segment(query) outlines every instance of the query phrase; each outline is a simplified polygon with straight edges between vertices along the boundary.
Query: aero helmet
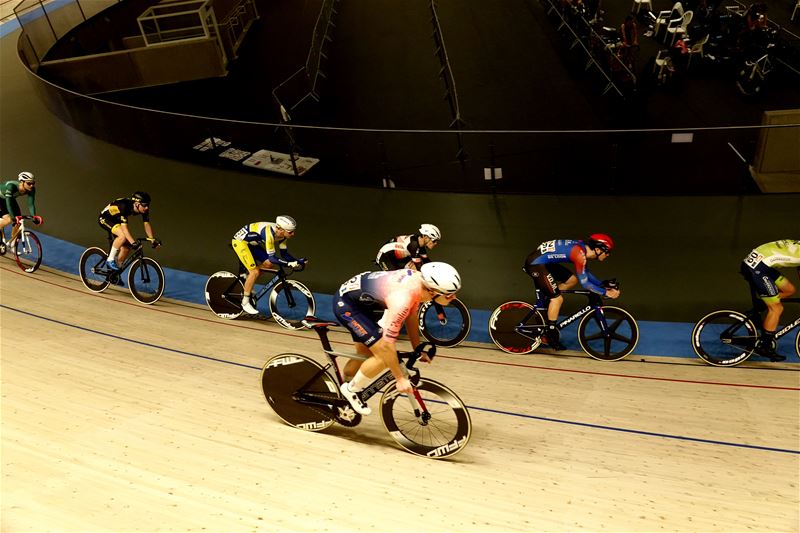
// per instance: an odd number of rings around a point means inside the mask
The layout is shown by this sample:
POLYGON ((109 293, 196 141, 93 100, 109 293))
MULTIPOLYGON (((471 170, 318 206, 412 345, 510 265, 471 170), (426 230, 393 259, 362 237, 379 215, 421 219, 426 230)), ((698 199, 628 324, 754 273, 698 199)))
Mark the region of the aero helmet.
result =
POLYGON ((288 231, 295 231, 296 227, 296 221, 290 216, 286 215, 282 215, 277 217, 275 222, 278 228, 288 231))
POLYGON ((586 240, 586 244, 593 248, 598 248, 602 251, 607 253, 611 251, 614 247, 614 243, 611 237, 605 234, 597 233, 593 234, 586 240))
POLYGON ((448 264, 443 262, 430 262, 423 265, 420 270, 424 284, 430 289, 443 294, 451 294, 457 292, 461 287, 461 278, 455 268, 448 264))
POLYGON ((141 191, 137 191, 132 195, 131 199, 135 202, 149 205, 151 201, 150 195, 146 192, 141 191))
POLYGON ((18 175, 18 180, 22 182, 26 182, 35 181, 34 175, 30 172, 24 171, 25 172, 20 172, 18 175))
POLYGON ((441 238, 441 233, 437 226, 430 224, 422 224, 418 230, 420 235, 426 236, 430 238, 434 241, 439 241, 441 238))

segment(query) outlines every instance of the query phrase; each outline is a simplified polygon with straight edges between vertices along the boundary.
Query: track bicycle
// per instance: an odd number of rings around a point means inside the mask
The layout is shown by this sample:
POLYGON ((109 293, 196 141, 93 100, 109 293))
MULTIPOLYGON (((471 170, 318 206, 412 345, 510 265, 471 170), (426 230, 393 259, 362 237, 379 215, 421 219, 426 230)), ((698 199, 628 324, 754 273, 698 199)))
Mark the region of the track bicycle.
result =
MULTIPOLYGON (((129 253, 124 262, 116 269, 110 268, 107 263, 107 252, 101 248, 93 247, 86 249, 80 257, 79 266, 79 274, 84 285, 93 292, 102 292, 111 284, 122 285, 122 275, 128 269, 127 281, 130 292, 137 301, 146 304, 152 304, 159 300, 163 294, 165 286, 165 276, 162 268, 154 259, 144 256, 144 248, 142 244, 148 239, 140 238, 136 240, 140 245, 129 253)), ((160 244, 159 240, 152 243, 154 249, 160 244)))
MULTIPOLYGON (((586 296, 588 303, 570 316, 557 323, 558 330, 562 330, 576 320, 581 319, 578 326, 578 337, 582 350, 594 359, 606 361, 616 361, 622 359, 633 351, 639 339, 639 330, 637 322, 629 312, 619 307, 604 305, 602 296, 587 290, 565 290, 560 293, 586 296)), ((495 309, 489 318, 489 333, 494 343, 502 350, 509 353, 524 354, 531 353, 541 345, 543 335, 548 327, 542 313, 546 314, 549 298, 536 289, 537 301, 535 306, 523 301, 511 301, 504 303, 495 309)))
POLYGON ((19 226, 13 240, 5 241, 5 235, 0 235, 0 255, 5 255, 9 248, 14 251, 14 257, 17 264, 22 270, 28 273, 35 272, 40 266, 42 259, 42 246, 36 234, 26 229, 25 224, 25 220, 32 220, 33 216, 22 216, 15 216, 15 222, 19 226))
MULTIPOLYGON (((430 359, 435 356, 436 346, 431 343, 422 343, 414 352, 398 352, 403 372, 413 385, 413 394, 400 393, 395 387, 396 383, 390 371, 386 370, 359 394, 364 402, 381 391, 380 406, 381 419, 390 436, 406 451, 419 456, 438 459, 453 456, 466 446, 471 436, 471 419, 466 406, 454 392, 441 383, 421 377, 420 372, 414 365, 424 351, 430 359)), ((327 360, 325 366, 304 355, 286 353, 270 358, 263 367, 261 378, 262 391, 269 406, 288 425, 308 431, 322 431, 337 423, 349 427, 356 427, 363 419, 339 392, 343 381, 336 357, 364 359, 361 355, 335 352, 332 348, 328 336, 329 327, 339 325, 310 317, 303 322, 318 334, 327 360)))
POLYGON ((420 331, 426 340, 434 344, 444 347, 453 347, 458 345, 468 336, 471 326, 471 317, 466 305, 456 297, 446 306, 432 300, 422 303, 419 308, 418 318, 420 331))
MULTIPOLYGON (((257 292, 251 296, 257 308, 258 301, 269 293, 268 306, 269 313, 280 326, 292 330, 304 329, 303 320, 308 316, 314 315, 316 306, 313 294, 306 286, 298 281, 287 279, 293 272, 302 271, 305 267, 304 263, 293 269, 283 265, 278 265, 273 278, 257 292)), ((248 273, 240 266, 239 275, 226 271, 216 272, 209 277, 205 286, 205 297, 208 307, 219 317, 225 319, 236 319, 244 314, 241 304, 244 292, 244 281, 248 273)))
MULTIPOLYGON (((694 327, 692 334, 692 345, 696 354, 705 362, 714 366, 735 366, 745 361, 754 354, 759 355, 755 349, 759 339, 762 323, 762 315, 760 310, 755 306, 744 313, 731 310, 720 310, 712 312, 700 319, 694 327)), ((800 325, 800 316, 791 323, 777 331, 775 335, 776 340, 786 335, 800 325)), ((795 352, 800 356, 800 331, 795 339, 795 352)), ((790 303, 800 303, 800 298, 784 298, 781 302, 790 303)))

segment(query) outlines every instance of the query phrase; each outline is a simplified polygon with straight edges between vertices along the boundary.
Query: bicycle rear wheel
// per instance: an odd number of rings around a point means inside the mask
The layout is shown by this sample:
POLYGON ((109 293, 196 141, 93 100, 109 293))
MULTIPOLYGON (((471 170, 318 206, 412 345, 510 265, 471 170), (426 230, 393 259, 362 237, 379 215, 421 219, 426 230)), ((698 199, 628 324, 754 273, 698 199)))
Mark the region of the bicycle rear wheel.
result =
POLYGON ((105 251, 96 247, 91 247, 84 251, 79 261, 79 273, 82 281, 86 288, 94 292, 102 292, 108 287, 110 283, 107 276, 108 270, 106 263, 107 255, 105 251))
POLYGON ((306 286, 296 280, 286 280, 276 285, 270 294, 269 301, 269 310, 276 322, 286 329, 296 330, 306 328, 301 321, 308 316, 313 316, 315 312, 315 301, 312 293, 306 286), (288 298, 291 293, 291 302, 288 298))
POLYGON ((638 326, 633 316, 625 310, 614 306, 604 306, 587 314, 581 321, 578 328, 578 336, 581 347, 592 358, 605 361, 616 361, 622 359, 633 351, 638 341, 639 335, 638 326))
POLYGON ((211 275, 207 281, 205 287, 205 298, 208 306, 218 317, 226 319, 235 319, 243 314, 241 303, 244 291, 244 287, 240 278, 234 274, 226 271, 220 271, 211 275))
MULTIPOLYGON (((508 353, 527 354, 539 347, 541 343, 541 337, 533 339, 517 332, 516 327, 522 323, 534 308, 531 304, 520 301, 511 301, 503 304, 495 309, 489 319, 489 334, 496 346, 508 353)), ((544 319, 539 312, 535 311, 524 325, 531 326, 544 325, 544 319)))
POLYGON ((443 347, 452 347, 461 343, 469 335, 471 324, 471 317, 468 309, 459 299, 453 299, 448 306, 436 306, 432 300, 420 305, 419 314, 419 325, 421 334, 430 342, 443 347), (439 318, 439 309, 441 309, 443 316, 439 318))
POLYGON ((696 323, 692 333, 692 343, 695 353, 707 363, 716 366, 735 366, 747 360, 753 352, 758 336, 758 331, 754 323, 745 315, 736 311, 720 310, 708 314, 696 323))
POLYGON ((281 420, 290 426, 309 431, 319 431, 330 427, 335 421, 334 407, 330 404, 324 405, 311 405, 295 399, 298 392, 323 401, 333 401, 342 399, 337 383, 324 367, 315 361, 303 356, 294 354, 281 354, 268 360, 262 370, 261 379, 262 391, 268 404, 281 420))
POLYGON ((130 291, 134 298, 140 302, 146 304, 152 304, 159 300, 163 294, 165 286, 163 270, 155 260, 147 257, 142 257, 133 263, 128 274, 128 282, 130 291))
POLYGON ((24 235, 25 239, 23 240, 22 235, 18 235, 13 245, 16 262, 22 270, 28 273, 32 273, 38 269, 42 260, 42 246, 37 236, 32 232, 25 230, 24 235))
POLYGON ((454 392, 439 382, 421 378, 416 388, 427 410, 427 416, 422 413, 414 396, 401 393, 392 385, 383 395, 381 401, 381 418, 391 437, 403 448, 413 454, 425 457, 436 458, 450 457, 463 449, 471 438, 471 421, 467 408, 454 392))

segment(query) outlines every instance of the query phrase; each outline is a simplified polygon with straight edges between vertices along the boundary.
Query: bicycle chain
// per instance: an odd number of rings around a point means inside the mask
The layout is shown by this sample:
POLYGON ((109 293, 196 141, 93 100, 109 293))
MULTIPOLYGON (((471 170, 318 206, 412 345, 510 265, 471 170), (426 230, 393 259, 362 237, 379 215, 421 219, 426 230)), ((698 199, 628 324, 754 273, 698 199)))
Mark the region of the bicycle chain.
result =
POLYGON ((304 394, 308 396, 330 402, 332 408, 338 411, 338 414, 333 415, 330 411, 321 408, 313 404, 305 404, 314 411, 322 415, 328 420, 334 420, 342 425, 346 427, 356 427, 361 421, 362 416, 354 411, 348 403, 343 409, 339 404, 342 402, 347 403, 342 397, 332 393, 320 392, 305 392, 304 394))

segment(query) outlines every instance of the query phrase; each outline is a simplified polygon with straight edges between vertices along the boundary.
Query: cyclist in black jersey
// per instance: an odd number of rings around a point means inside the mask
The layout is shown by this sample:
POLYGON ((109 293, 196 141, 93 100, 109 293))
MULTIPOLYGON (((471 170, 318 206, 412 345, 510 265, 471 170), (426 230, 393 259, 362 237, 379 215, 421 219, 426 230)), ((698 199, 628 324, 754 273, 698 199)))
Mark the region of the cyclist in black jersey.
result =
POLYGON ((98 219, 99 225, 106 231, 112 243, 107 262, 108 268, 119 269, 118 265, 123 263, 130 249, 137 249, 141 245, 133 236, 128 227, 128 217, 141 215, 148 240, 156 247, 160 246, 161 242, 155 238, 152 226, 149 220, 151 195, 142 191, 137 191, 129 198, 119 198, 108 204, 101 212, 98 219))
POLYGON ((435 247, 441 238, 441 233, 438 227, 432 224, 422 224, 416 234, 397 236, 389 240, 379 250, 375 262, 385 271, 407 268, 419 270, 422 264, 429 262, 428 251, 435 247))

